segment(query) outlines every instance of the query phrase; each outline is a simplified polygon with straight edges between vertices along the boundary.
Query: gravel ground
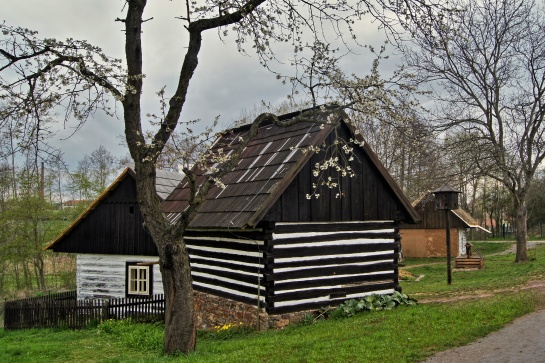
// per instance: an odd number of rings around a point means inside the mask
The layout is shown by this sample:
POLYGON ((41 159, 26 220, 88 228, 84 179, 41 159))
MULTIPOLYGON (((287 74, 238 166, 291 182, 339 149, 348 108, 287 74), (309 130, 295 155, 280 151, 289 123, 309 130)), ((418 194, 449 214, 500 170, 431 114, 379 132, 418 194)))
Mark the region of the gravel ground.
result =
POLYGON ((426 363, 467 363, 471 362, 488 363, 541 363, 545 362, 545 310, 541 310, 519 318, 500 330, 492 333, 485 337, 469 345, 441 352, 431 357, 424 361, 426 363))

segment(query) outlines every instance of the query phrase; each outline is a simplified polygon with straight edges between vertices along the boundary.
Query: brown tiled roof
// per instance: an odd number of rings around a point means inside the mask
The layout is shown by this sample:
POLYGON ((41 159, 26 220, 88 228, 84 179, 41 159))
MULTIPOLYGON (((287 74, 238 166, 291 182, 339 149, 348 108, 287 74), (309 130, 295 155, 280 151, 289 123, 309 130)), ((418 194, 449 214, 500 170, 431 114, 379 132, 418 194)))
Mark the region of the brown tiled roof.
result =
MULTIPOLYGON (((320 122, 301 122, 289 127, 281 127, 270 124, 261 126, 256 136, 248 144, 241 154, 239 164, 221 180, 225 188, 215 186, 211 189, 207 198, 190 224, 191 228, 242 228, 256 225, 288 186, 314 152, 301 152, 300 148, 320 145, 332 131, 337 123, 349 119, 342 110, 332 110, 330 114, 322 115, 320 122), (330 120, 331 124, 322 124, 326 117, 330 120)), ((187 182, 182 182, 162 204, 164 212, 171 221, 176 221, 188 205, 189 187, 187 182)), ((229 155, 239 143, 239 138, 248 132, 249 125, 226 132, 220 136, 211 149, 214 153, 222 148, 224 154, 229 155)), ((399 188, 371 151, 364 148, 385 176, 387 181, 409 211, 414 211, 399 188)), ((296 115, 291 113, 280 118, 288 119, 296 115)), ((360 135, 353 136, 363 142, 360 135)), ((201 176, 198 184, 205 179, 201 176)))

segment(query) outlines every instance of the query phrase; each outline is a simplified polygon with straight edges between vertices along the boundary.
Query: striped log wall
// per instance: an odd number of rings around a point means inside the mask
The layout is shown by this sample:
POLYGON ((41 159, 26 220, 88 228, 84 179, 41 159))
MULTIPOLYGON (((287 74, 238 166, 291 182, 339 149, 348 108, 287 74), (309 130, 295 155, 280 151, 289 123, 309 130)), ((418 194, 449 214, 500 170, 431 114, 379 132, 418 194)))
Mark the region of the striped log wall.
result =
MULTIPOLYGON (((254 306, 260 301, 260 307, 265 308, 268 314, 280 314, 314 309, 329 305, 335 305, 348 299, 361 297, 371 294, 388 294, 398 288, 398 261, 400 241, 399 232, 392 221, 384 222, 301 223, 278 223, 270 229, 259 229, 236 231, 191 230, 184 236, 189 252, 194 287, 196 291, 229 299, 254 306)), ((77 275, 78 297, 124 297, 126 261, 156 261, 158 257, 79 254, 77 262, 78 266, 77 275)), ((158 265, 153 265, 153 294, 162 293, 162 283, 158 265)))
MULTIPOLYGON (((148 256, 113 255, 97 254, 78 254, 76 261, 77 268, 76 275, 77 293, 78 299, 95 298, 124 298, 126 289, 126 262, 150 262, 157 261, 159 257, 148 256)), ((159 265, 153 265, 153 275, 152 294, 164 294, 161 275, 159 265)))
POLYGON ((188 231, 184 237, 189 253, 194 290, 226 298, 256 306, 259 298, 261 308, 266 306, 266 286, 265 282, 266 268, 264 257, 264 251, 272 235, 260 229, 255 230, 233 231, 215 231, 211 230, 201 231, 188 231))
POLYGON ((383 222, 313 223, 279 223, 271 230, 197 232, 192 230, 185 238, 189 251, 195 290, 256 306, 259 292, 260 306, 266 308, 269 314, 279 314, 312 309, 337 304, 348 299, 361 297, 371 294, 391 294, 398 286, 398 261, 400 241, 399 234, 392 221, 383 222))
POLYGON ((299 224, 295 223, 277 224, 273 236, 272 247, 267 252, 267 267, 271 273, 266 276, 268 287, 267 301, 269 314, 278 314, 311 309, 337 304, 348 299, 357 298, 372 294, 384 294, 393 293, 398 286, 398 262, 400 239, 398 231, 391 222, 330 223, 299 224))

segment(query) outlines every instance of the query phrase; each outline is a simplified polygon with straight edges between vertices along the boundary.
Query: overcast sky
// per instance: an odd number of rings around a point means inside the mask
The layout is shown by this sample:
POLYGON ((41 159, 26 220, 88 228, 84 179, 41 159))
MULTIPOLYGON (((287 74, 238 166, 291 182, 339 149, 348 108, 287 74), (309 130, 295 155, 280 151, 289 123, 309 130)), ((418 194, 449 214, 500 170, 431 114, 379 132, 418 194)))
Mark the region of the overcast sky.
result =
MULTIPOLYGON (((198 68, 190 85, 188 98, 182 114, 182 120, 202 119, 205 124, 211 124, 214 117, 220 115, 220 127, 229 126, 244 109, 249 110, 262 101, 275 104, 283 100, 290 91, 289 87, 284 86, 260 65, 255 55, 245 56, 238 53, 232 38, 222 43, 215 32, 205 34, 198 68)), ((4 0, 0 20, 9 25, 16 25, 39 31, 39 36, 62 40, 69 38, 84 40, 103 49, 108 55, 123 59, 124 44, 123 23, 114 21, 117 17, 124 18, 123 0, 19 0, 15 2, 4 0)), ((158 101, 153 94, 166 85, 167 96, 172 93, 183 57, 185 42, 184 22, 174 17, 183 15, 183 1, 155 0, 148 2, 144 18, 154 18, 144 24, 143 42, 145 83, 144 96, 144 114, 158 111, 158 101)), ((84 155, 103 145, 116 156, 123 156, 129 152, 119 144, 119 135, 123 135, 123 125, 121 119, 113 119, 102 114, 96 114, 79 132, 67 139, 73 132, 68 128, 60 131, 57 138, 51 143, 63 150, 65 159, 73 168, 84 155)), ((348 56, 343 61, 348 69, 363 74, 369 70, 371 57, 364 48, 359 53, 348 56)), ((375 24, 363 23, 358 26, 359 41, 366 44, 379 45, 384 37, 377 32, 375 24)), ((395 66, 393 59, 383 66, 387 69, 395 66)), ((122 116, 120 108, 117 115, 122 116)))

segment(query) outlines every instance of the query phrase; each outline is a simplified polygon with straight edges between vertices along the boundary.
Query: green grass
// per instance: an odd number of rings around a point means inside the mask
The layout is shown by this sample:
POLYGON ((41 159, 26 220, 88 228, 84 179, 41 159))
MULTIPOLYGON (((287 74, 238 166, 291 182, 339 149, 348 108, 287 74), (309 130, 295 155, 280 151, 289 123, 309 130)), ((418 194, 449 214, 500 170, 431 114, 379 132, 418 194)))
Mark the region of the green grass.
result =
POLYGON ((472 242, 474 248, 478 250, 482 255, 487 256, 494 254, 500 253, 508 250, 516 244, 511 241, 502 241, 500 242, 472 242))
MULTIPOLYGON (((167 357, 161 354, 163 328, 159 325, 132 324, 127 322, 107 322, 98 328, 78 331, 60 330, 0 331, 0 362, 419 362, 435 352, 466 344, 500 328, 514 319, 545 305, 543 292, 513 291, 513 287, 522 285, 530 279, 545 277, 545 265, 539 262, 545 260, 545 246, 529 251, 535 260, 522 264, 515 264, 513 255, 493 255, 487 257, 485 268, 481 270, 453 272, 453 285, 447 286, 445 259, 407 260, 407 269, 416 274, 426 275, 419 281, 402 281, 403 291, 414 297, 446 297, 502 290, 493 297, 450 302, 404 306, 388 311, 376 311, 359 314, 351 318, 321 321, 311 325, 288 327, 284 330, 235 334, 219 339, 213 334, 200 334, 198 341, 197 351, 189 356, 167 357)), ((483 249, 488 255, 500 252, 493 246, 486 245, 483 249)))
MULTIPOLYGON (((420 259, 406 259, 404 269, 416 276, 421 276, 420 281, 412 280, 402 281, 403 292, 418 299, 465 294, 485 293, 500 289, 507 289, 525 284, 532 278, 537 279, 545 278, 545 264, 541 261, 545 260, 545 246, 538 246, 537 248, 529 250, 528 254, 531 260, 526 263, 514 263, 514 254, 500 255, 485 255, 485 268, 478 270, 460 270, 452 272, 452 285, 446 285, 447 277, 446 258, 420 259)), ((485 247, 489 245, 494 245, 498 243, 481 243, 476 246, 484 251, 495 253, 500 252, 509 246, 500 247, 495 246, 485 247)), ((454 258, 450 263, 454 268, 454 258)))
POLYGON ((160 354, 161 343, 159 326, 149 326, 145 330, 155 343, 140 349, 136 337, 143 334, 140 324, 126 324, 121 328, 106 332, 93 329, 78 331, 55 331, 39 330, 2 333, 0 337, 0 361, 5 362, 231 362, 416 362, 435 352, 466 343, 499 328, 516 317, 532 311, 538 301, 529 293, 525 293, 449 304, 424 304, 411 307, 402 307, 389 311, 376 311, 357 315, 352 318, 324 321, 308 326, 292 326, 283 330, 248 334, 226 340, 220 340, 204 337, 199 340, 197 352, 186 357, 165 357, 160 354), (130 325, 134 326, 132 334, 130 325))

